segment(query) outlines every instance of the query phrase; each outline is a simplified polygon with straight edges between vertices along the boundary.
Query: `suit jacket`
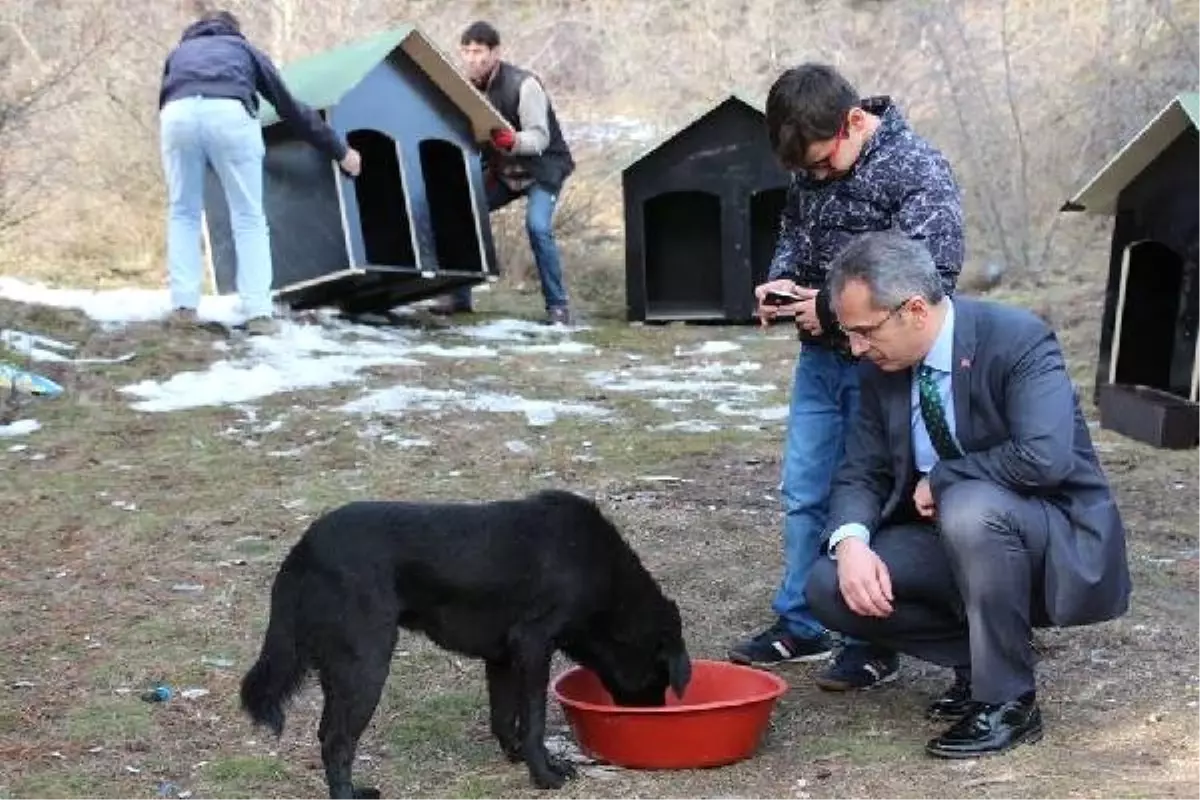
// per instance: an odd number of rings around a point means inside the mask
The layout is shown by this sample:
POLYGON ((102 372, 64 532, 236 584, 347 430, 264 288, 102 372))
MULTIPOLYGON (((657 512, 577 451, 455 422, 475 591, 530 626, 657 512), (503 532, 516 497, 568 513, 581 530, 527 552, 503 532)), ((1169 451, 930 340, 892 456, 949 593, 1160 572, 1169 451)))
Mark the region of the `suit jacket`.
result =
MULTIPOLYGON (((1041 498, 1064 513, 1051 516, 1043 579, 1044 609, 1033 608, 1035 624, 1082 625, 1116 618, 1127 611, 1131 589, 1122 519, 1098 460, 1055 334, 1040 318, 1023 309, 960 297, 956 299, 952 385, 956 435, 964 456, 938 462, 928 476, 935 503, 947 487, 961 480, 990 481, 1022 496, 1041 498)), ((848 436, 846 456, 834 479, 826 537, 844 523, 860 522, 874 532, 888 523, 903 506, 914 480, 911 422, 911 370, 887 373, 866 362, 862 366, 860 413, 848 436)))

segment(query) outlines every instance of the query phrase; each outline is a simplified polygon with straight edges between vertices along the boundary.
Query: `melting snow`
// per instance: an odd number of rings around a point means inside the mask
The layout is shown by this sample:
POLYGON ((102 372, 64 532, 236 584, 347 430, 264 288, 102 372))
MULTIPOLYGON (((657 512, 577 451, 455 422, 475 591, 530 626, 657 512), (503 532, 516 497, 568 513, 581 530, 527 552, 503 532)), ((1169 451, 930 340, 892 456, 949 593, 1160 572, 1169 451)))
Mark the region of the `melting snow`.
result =
MULTIPOLYGON (((194 408, 249 403, 277 394, 366 382, 365 372, 374 367, 417 368, 430 358, 500 360, 511 354, 558 356, 558 363, 597 352, 597 346, 570 338, 585 326, 549 326, 529 320, 501 319, 478 325, 458 325, 433 334, 414 329, 371 325, 339 318, 331 311, 307 315, 305 323, 283 319, 278 334, 233 341, 213 341, 219 360, 204 369, 182 371, 161 380, 145 380, 120 388, 136 411, 165 412, 194 408)), ((671 413, 685 412, 698 399, 711 401, 719 415, 774 421, 786 418, 786 407, 761 408, 762 396, 777 388, 769 383, 745 383, 745 378, 762 370, 761 364, 745 361, 730 364, 714 363, 706 358, 742 349, 730 341, 707 341, 674 351, 677 357, 702 357, 686 366, 644 364, 642 354, 624 353, 632 365, 616 371, 588 371, 582 375, 590 385, 612 392, 648 394, 647 402, 671 413)), ((407 379, 399 385, 371 390, 339 407, 346 413, 396 415, 411 411, 440 411, 450 408, 473 412, 522 413, 531 426, 547 425, 564 415, 603 419, 612 413, 601 405, 568 399, 532 399, 500 391, 424 388, 407 379)), ((167 290, 135 289, 91 290, 53 288, 0 276, 0 295, 19 302, 78 309, 105 326, 162 319, 171 310, 167 290)), ((103 361, 72 358, 77 345, 22 331, 4 330, 3 343, 40 361, 103 361)), ((240 321, 236 296, 204 296, 197 313, 201 319, 232 326, 240 321)), ((715 421, 683 419, 658 427, 662 430, 710 432, 721 428, 715 421)), ((371 437, 403 447, 428 447, 428 439, 378 431, 371 437)), ((0 428, 0 436, 19 436, 36 429, 36 421, 25 420, 0 428)), ((489 380, 503 386, 505 367, 499 366, 496 375, 477 376, 479 384, 489 380)), ((275 421, 254 432, 269 433, 283 423, 275 421)), ((270 451, 277 457, 295 455, 287 451, 270 451)), ((549 360, 545 371, 560 368, 549 360)), ((538 365, 526 365, 531 372, 541 371, 538 365)))

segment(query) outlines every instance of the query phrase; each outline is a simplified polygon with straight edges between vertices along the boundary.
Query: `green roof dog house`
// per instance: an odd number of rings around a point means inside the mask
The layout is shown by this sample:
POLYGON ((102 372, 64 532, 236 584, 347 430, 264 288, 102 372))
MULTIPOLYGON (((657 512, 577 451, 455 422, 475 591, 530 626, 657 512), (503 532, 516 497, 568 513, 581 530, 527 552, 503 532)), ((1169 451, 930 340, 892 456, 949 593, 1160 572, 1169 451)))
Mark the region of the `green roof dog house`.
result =
POLYGON ((1200 213, 1200 164, 1197 129, 1200 124, 1200 97, 1196 93, 1178 94, 1075 195, 1061 210, 1110 215, 1114 220, 1094 398, 1100 408, 1102 426, 1160 447, 1193 447, 1200 438, 1200 340, 1198 336, 1198 217, 1200 213))
MULTIPOLYGON (((264 204, 270 230, 276 299, 300 308, 331 304, 350 311, 381 310, 495 277, 497 269, 479 153, 492 128, 509 125, 418 28, 404 26, 289 64, 280 71, 294 96, 321 112, 332 127, 362 154, 363 170, 357 180, 345 177, 337 166, 293 133, 261 97, 265 144, 264 204)), ((235 291, 236 258, 226 202, 212 168, 205 179, 206 228, 215 285, 221 294, 235 291)))

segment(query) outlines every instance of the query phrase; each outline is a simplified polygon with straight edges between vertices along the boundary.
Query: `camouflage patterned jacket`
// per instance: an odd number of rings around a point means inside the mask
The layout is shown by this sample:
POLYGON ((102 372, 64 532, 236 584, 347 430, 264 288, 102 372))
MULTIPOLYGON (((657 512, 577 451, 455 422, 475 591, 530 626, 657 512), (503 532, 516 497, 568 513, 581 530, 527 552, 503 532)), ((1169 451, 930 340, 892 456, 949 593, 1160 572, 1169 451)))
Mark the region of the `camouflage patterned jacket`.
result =
MULTIPOLYGON (((913 131, 888 97, 865 99, 862 108, 881 117, 881 122, 849 174, 837 180, 819 182, 799 173, 792 178, 781 220, 778 242, 769 272, 769 279, 790 278, 802 286, 821 289, 817 309, 825 333, 815 342, 844 351, 847 345, 844 335, 837 331, 826 286, 828 265, 854 234, 896 228, 927 244, 948 293, 953 293, 964 257, 962 197, 949 163, 937 149, 913 131)), ((801 340, 814 341, 807 333, 801 340)))

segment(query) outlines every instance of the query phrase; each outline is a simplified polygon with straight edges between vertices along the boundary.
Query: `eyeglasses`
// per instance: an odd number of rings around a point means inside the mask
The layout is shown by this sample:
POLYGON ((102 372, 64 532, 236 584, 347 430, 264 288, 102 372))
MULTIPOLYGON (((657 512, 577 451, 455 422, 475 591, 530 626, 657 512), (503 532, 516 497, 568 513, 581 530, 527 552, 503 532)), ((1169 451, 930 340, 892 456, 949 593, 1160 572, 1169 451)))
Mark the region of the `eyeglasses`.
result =
POLYGON ((891 308, 883 319, 871 325, 857 326, 850 327, 839 325, 840 329, 849 337, 856 337, 865 340, 870 341, 874 339, 877 332, 889 321, 898 315, 903 309, 907 307, 911 299, 905 300, 891 308))

